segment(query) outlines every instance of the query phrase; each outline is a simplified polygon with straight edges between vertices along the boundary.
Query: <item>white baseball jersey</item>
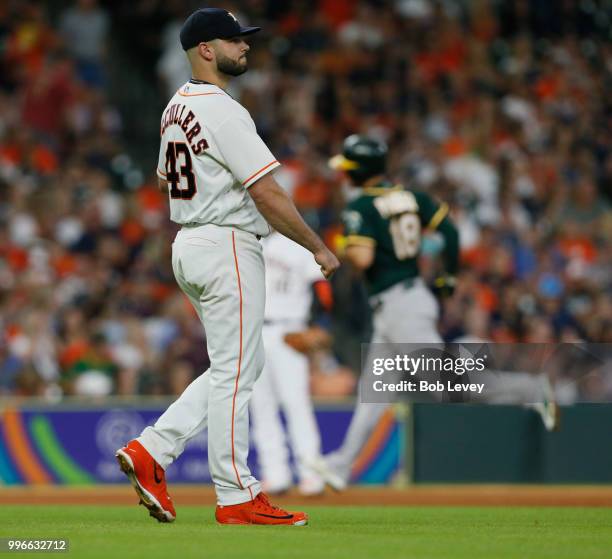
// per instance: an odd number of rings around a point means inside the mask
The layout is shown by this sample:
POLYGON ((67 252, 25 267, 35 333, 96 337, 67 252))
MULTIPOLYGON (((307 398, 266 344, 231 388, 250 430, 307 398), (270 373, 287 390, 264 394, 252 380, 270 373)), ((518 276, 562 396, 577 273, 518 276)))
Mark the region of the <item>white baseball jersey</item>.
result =
POLYGON ((277 233, 273 233, 263 242, 266 271, 266 302, 265 319, 271 321, 284 321, 293 320, 303 322, 307 321, 312 299, 311 287, 313 282, 324 279, 322 274, 311 253, 286 237, 277 233))
POLYGON ((169 183, 170 219, 179 224, 213 224, 221 226, 232 226, 262 236, 268 235, 270 228, 257 209, 247 190, 254 182, 280 165, 258 134, 249 112, 223 90, 215 85, 190 81, 178 90, 167 105, 161 120, 161 138, 157 175, 169 183))

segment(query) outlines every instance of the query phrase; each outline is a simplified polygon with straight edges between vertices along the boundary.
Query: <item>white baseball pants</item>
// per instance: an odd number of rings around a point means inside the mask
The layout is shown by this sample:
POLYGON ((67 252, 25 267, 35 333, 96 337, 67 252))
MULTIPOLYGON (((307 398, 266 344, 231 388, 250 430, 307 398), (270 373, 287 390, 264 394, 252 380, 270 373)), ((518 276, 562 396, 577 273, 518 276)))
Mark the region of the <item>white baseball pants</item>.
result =
POLYGON ((310 396, 308 363, 307 358, 286 344, 283 339, 286 333, 303 329, 304 325, 298 322, 277 322, 263 327, 263 338, 266 351, 266 362, 261 376, 255 386, 251 402, 251 410, 253 422, 253 436, 257 451, 261 478, 268 490, 282 490, 292 485, 293 478, 290 466, 286 435, 278 413, 282 410, 286 420, 290 444, 296 461, 298 477, 302 481, 317 474, 308 467, 320 453, 320 437, 310 396))
MULTIPOLYGON (((379 306, 374 312, 373 321, 373 334, 371 343, 439 343, 443 341, 437 329, 437 324, 439 313, 439 304, 434 296, 421 279, 417 278, 409 289, 402 284, 397 284, 386 290, 374 298, 379 306)), ((385 411, 392 404, 363 403, 359 397, 346 435, 340 448, 326 456, 329 465, 348 482, 352 465, 385 411)))
POLYGON ((218 505, 231 505, 252 500, 261 490, 259 482, 252 476, 247 465, 249 442, 249 428, 248 407, 254 384, 264 365, 264 350, 261 336, 265 302, 265 275, 262 248, 255 235, 236 229, 208 224, 200 226, 180 229, 172 246, 172 265, 178 284, 194 306, 205 328, 211 366, 209 370, 193 381, 152 427, 147 427, 138 440, 164 469, 182 453, 187 442, 208 425, 208 457, 211 476, 216 488, 218 505))

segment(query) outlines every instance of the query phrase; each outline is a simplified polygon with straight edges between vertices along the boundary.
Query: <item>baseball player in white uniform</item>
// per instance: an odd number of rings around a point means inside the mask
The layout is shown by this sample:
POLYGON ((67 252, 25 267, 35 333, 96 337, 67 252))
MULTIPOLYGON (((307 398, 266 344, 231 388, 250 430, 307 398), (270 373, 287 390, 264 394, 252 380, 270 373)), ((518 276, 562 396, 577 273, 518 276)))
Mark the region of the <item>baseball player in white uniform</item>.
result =
POLYGON ((169 193, 170 219, 182 225, 172 246, 172 263, 176 281, 194 306, 205 328, 211 367, 195 380, 155 423, 143 431, 142 435, 117 451, 117 460, 152 516, 163 522, 174 521, 176 514, 166 488, 164 471, 182 452, 187 442, 208 426, 208 460, 217 496, 216 521, 223 524, 273 524, 306 525, 307 515, 301 512, 288 512, 271 505, 247 466, 249 428, 248 409, 253 387, 265 361, 261 333, 264 317, 265 295, 264 264, 260 239, 270 233, 270 226, 310 250, 325 277, 332 274, 340 263, 303 221, 289 197, 270 174, 279 164, 258 134, 249 113, 224 90, 230 78, 246 72, 248 46, 243 37, 260 30, 256 27, 242 27, 231 13, 218 8, 204 8, 188 16, 179 36, 192 68, 192 79, 178 90, 165 109, 161 121, 161 141, 157 171, 160 187, 169 193))
POLYGON ((255 386, 251 402, 254 441, 257 449, 260 472, 264 488, 268 493, 280 493, 289 489, 293 481, 285 432, 279 414, 281 409, 286 419, 289 439, 296 463, 300 492, 306 496, 321 493, 324 488, 324 481, 308 465, 320 455, 320 438, 310 397, 308 361, 305 356, 288 345, 284 340, 286 333, 301 331, 307 327, 312 302, 313 284, 322 280, 320 272, 307 250, 274 231, 263 243, 266 272, 266 305, 263 338, 266 351, 266 363, 261 376, 255 386))

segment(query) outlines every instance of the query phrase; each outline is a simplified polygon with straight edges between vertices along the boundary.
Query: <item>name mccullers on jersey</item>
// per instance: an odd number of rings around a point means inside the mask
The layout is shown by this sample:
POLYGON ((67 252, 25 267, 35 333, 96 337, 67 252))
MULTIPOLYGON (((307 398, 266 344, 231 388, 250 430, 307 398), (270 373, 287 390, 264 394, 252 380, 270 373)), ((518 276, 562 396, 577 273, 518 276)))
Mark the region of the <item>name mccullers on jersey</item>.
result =
POLYGON ((194 155, 198 155, 204 150, 208 148, 208 142, 203 138, 194 143, 194 138, 199 135, 202 130, 201 125, 196 121, 189 127, 196 115, 189 109, 183 121, 183 115, 187 106, 180 103, 176 103, 167 108, 163 115, 160 133, 160 137, 168 127, 172 125, 178 125, 185 132, 187 141, 194 155))

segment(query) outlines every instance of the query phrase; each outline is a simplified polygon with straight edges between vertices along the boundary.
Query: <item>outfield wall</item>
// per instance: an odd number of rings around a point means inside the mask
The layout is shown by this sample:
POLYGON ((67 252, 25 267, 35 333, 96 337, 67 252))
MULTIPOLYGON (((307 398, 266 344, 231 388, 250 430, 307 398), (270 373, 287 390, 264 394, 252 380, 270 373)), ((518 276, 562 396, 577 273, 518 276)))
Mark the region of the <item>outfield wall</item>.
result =
POLYGON ((612 483, 612 404, 584 404, 562 407, 560 429, 555 432, 546 432, 538 414, 531 410, 517 406, 455 405, 432 405, 414 405, 411 420, 414 446, 409 463, 413 479, 418 482, 565 483, 612 483))
MULTIPOLYGON (((449 405, 422 404, 409 407, 397 407, 383 416, 356 461, 353 471, 353 481, 360 484, 453 483, 612 483, 612 405, 580 405, 563 408, 560 432, 547 433, 536 412, 515 406, 449 405)), ((0 412, 0 485, 43 484, 90 485, 123 482, 123 477, 114 460, 114 450, 141 432, 144 426, 153 422, 166 407, 166 401, 134 405, 98 406, 75 404, 49 407, 29 405, 3 407, 0 412)), ((187 448, 184 454, 167 472, 168 479, 175 483, 210 483, 206 447, 206 433, 201 433, 187 448)), ((323 452, 329 452, 339 446, 350 421, 352 404, 317 406, 316 414, 322 438, 323 452)), ((248 462, 257 476, 257 454, 252 447, 248 462)))

